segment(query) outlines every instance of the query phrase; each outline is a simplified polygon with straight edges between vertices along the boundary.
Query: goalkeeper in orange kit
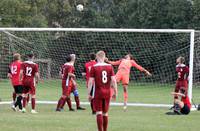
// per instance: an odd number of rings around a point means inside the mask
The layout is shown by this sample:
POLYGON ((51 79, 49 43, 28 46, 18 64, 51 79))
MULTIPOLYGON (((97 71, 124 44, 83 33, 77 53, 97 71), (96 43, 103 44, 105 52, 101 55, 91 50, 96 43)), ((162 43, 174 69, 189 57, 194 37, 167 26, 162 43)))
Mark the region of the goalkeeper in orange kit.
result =
POLYGON ((135 67, 136 68, 142 72, 144 72, 146 75, 151 76, 151 73, 141 66, 136 63, 133 59, 133 56, 131 54, 127 54, 125 57, 120 60, 116 61, 112 61, 106 60, 109 64, 114 65, 119 65, 118 70, 115 76, 118 84, 121 80, 122 82, 124 93, 124 109, 125 111, 127 107, 128 95, 128 89, 129 79, 130 71, 131 67, 135 67))

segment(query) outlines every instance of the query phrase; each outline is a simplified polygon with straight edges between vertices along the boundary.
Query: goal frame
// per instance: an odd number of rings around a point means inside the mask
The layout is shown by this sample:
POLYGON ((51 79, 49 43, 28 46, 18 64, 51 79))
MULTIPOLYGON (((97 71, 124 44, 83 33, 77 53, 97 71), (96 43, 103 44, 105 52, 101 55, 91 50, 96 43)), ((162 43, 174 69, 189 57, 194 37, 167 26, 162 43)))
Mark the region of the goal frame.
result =
POLYGON ((37 31, 41 32, 46 31, 63 31, 80 32, 138 32, 143 33, 141 32, 151 33, 149 32, 158 33, 190 33, 190 48, 189 65, 189 83, 188 87, 189 87, 188 91, 188 95, 190 99, 190 101, 192 100, 192 96, 193 80, 193 74, 194 56, 194 44, 195 44, 194 40, 195 34, 195 30, 191 29, 132 29, 114 28, 0 28, 0 31, 37 31))

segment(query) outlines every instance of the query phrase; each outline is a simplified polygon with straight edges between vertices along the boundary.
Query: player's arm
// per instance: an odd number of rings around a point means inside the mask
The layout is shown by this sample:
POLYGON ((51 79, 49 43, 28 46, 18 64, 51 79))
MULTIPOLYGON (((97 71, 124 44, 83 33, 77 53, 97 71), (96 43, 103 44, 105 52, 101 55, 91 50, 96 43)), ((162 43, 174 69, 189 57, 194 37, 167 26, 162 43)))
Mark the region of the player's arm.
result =
POLYGON ((85 64, 83 71, 82 70, 82 75, 83 77, 86 76, 86 66, 85 64))
POLYGON ((36 83, 38 83, 40 77, 39 74, 39 69, 38 65, 36 65, 36 69, 35 78, 36 83))
POLYGON ((111 76, 111 86, 114 90, 114 95, 112 97, 115 101, 118 93, 117 84, 115 76, 111 76))
POLYGON ((171 92, 171 95, 175 95, 183 97, 185 97, 185 94, 175 92, 171 92))
POLYGON ((116 61, 112 61, 106 60, 106 62, 112 65, 116 66, 121 64, 121 60, 116 61))
POLYGON ((23 73, 23 69, 20 69, 19 80, 20 81, 22 81, 23 73))
POLYGON ((68 72, 68 77, 70 77, 75 78, 75 74, 73 73, 71 72, 73 72, 73 68, 71 67, 68 72))
POLYGON ((90 94, 90 93, 92 89, 94 78, 95 77, 90 77, 88 83, 88 100, 91 101, 92 97, 90 94))
POLYGON ((71 77, 75 78, 75 74, 73 73, 68 73, 68 76, 71 77))
POLYGON ((146 75, 151 76, 153 75, 147 70, 138 64, 133 60, 131 60, 132 66, 141 71, 142 73, 143 71, 146 75))
POLYGON ((8 69, 7 77, 11 79, 12 79, 12 76, 10 66, 8 69))
POLYGON ((63 78, 63 71, 62 67, 60 67, 59 74, 60 77, 63 78))
POLYGON ((36 72, 35 75, 35 80, 37 84, 38 82, 40 77, 38 72, 36 72))

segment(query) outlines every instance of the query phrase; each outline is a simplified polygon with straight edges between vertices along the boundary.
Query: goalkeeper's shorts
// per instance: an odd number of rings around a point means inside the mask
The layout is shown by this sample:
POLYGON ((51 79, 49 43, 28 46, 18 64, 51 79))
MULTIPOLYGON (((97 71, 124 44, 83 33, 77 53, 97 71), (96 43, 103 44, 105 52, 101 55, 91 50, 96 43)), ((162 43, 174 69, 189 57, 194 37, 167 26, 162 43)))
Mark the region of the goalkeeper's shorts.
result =
POLYGON ((120 83, 118 82, 122 81, 122 85, 128 85, 129 83, 129 73, 121 72, 123 71, 118 71, 115 76, 116 78, 117 83, 120 83))

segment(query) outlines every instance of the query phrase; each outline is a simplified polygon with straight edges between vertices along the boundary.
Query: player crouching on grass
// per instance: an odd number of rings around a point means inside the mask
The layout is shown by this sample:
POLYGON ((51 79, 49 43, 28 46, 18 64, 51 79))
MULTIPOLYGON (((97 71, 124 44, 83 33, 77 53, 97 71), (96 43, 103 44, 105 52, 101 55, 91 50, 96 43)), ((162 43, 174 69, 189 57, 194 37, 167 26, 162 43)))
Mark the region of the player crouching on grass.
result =
POLYGON ((66 102, 67 102, 69 109, 69 111, 74 111, 74 109, 72 107, 70 96, 71 93, 73 93, 76 104, 77 110, 85 110, 85 108, 81 107, 80 104, 79 96, 77 88, 77 85, 75 79, 75 71, 74 67, 75 59, 76 59, 75 54, 70 54, 72 55, 67 56, 66 62, 62 67, 61 71, 62 83, 62 95, 59 100, 57 106, 56 111, 61 111, 63 108, 66 102))
POLYGON ((116 98, 117 86, 117 85, 113 68, 111 64, 108 64, 104 62, 105 60, 105 52, 103 51, 99 51, 96 55, 97 60, 97 64, 91 67, 90 76, 88 84, 88 100, 90 101, 93 99, 94 108, 96 112, 96 119, 98 130, 99 131, 107 131, 108 121, 108 114, 110 99, 111 91, 111 87, 115 88, 114 89, 114 93, 113 98, 116 98), (95 85, 95 89, 94 87, 95 93, 94 91, 94 96, 91 95, 91 90, 94 83, 95 85))
POLYGON ((188 115, 190 113, 191 105, 189 98, 187 94, 186 88, 181 88, 179 92, 177 92, 179 93, 175 92, 170 93, 174 96, 182 97, 181 98, 181 100, 176 97, 174 101, 174 111, 175 113, 181 115, 179 114, 188 115))
MULTIPOLYGON (((17 101, 15 101, 14 97, 13 99, 13 103, 12 108, 15 112, 16 110, 17 105, 19 107, 19 111, 23 110, 22 109, 22 102, 21 104, 22 96, 22 91, 23 89, 22 84, 19 77, 20 75, 20 70, 22 62, 21 61, 21 55, 17 53, 16 52, 13 56, 14 60, 9 66, 9 69, 8 76, 10 79, 13 86, 14 90, 13 94, 15 94, 16 94, 17 98, 17 101)), ((12 95, 14 96, 16 96, 14 95, 12 95)))
POLYGON ((23 107, 22 112, 24 113, 26 112, 26 108, 25 110, 27 103, 26 105, 27 100, 27 98, 26 100, 28 93, 31 97, 31 102, 32 108, 31 113, 39 113, 37 112, 36 112, 35 108, 36 100, 35 101, 36 97, 36 84, 37 84, 39 79, 38 66, 37 64, 33 62, 34 58, 34 56, 33 52, 30 52, 27 54, 28 60, 23 62, 21 66, 20 75, 20 80, 22 81, 23 89, 23 107))

